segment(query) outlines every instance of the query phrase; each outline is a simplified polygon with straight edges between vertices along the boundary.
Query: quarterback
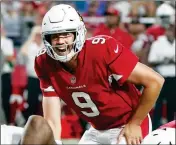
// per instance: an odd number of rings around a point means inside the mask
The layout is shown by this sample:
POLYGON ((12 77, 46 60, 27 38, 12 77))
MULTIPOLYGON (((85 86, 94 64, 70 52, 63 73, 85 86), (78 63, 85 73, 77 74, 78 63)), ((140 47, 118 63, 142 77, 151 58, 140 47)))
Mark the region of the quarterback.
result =
POLYGON ((43 95, 43 107, 44 117, 48 122, 52 129, 56 140, 60 140, 61 129, 60 112, 60 98, 82 118, 91 124, 90 129, 85 132, 79 143, 82 144, 111 144, 120 143, 123 139, 126 144, 139 144, 142 140, 149 132, 150 126, 148 114, 154 105, 156 101, 164 82, 164 78, 148 67, 138 62, 138 58, 129 50, 127 49, 112 37, 104 35, 93 37, 86 40, 86 29, 82 18, 76 10, 69 5, 61 4, 52 7, 44 16, 42 24, 42 35, 45 47, 39 51, 35 59, 35 71, 40 81, 40 85, 43 95), (144 89, 142 94, 135 88, 134 84, 140 84, 144 86, 144 89))

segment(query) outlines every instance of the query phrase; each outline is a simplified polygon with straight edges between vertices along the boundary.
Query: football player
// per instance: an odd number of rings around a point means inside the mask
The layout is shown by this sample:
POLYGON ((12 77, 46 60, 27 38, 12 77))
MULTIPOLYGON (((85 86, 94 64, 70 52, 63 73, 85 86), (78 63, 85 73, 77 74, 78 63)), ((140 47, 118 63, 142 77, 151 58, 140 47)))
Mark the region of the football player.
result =
POLYGON ((24 128, 15 126, 5 125, 1 125, 1 144, 54 144, 61 144, 63 143, 59 140, 54 140, 53 132, 52 131, 48 123, 43 117, 35 115, 31 116, 30 116, 24 128))
POLYGON ((43 107, 44 117, 48 122, 52 129, 56 140, 60 140, 61 129, 60 112, 60 98, 82 118, 91 124, 90 129, 85 132, 79 143, 82 144, 113 144, 118 143, 125 139, 125 143, 130 144, 137 144, 141 143, 143 137, 147 135, 150 129, 148 114, 154 105, 156 101, 164 82, 164 78, 148 67, 138 62, 138 58, 130 51, 113 38, 109 36, 102 35, 90 38, 86 40, 86 29, 82 18, 76 10, 69 5, 61 4, 52 7, 44 16, 42 24, 42 35, 45 46, 45 48, 41 49, 37 55, 35 61, 35 70, 40 82, 41 89, 43 93, 43 107), (142 94, 135 88, 134 84, 140 84, 144 86, 144 90, 142 94))
POLYGON ((176 142, 175 141, 176 124, 176 120, 172 121, 159 127, 160 128, 153 131, 153 132, 146 136, 142 142, 142 144, 147 144, 160 145, 164 144, 162 145, 175 145, 176 142))

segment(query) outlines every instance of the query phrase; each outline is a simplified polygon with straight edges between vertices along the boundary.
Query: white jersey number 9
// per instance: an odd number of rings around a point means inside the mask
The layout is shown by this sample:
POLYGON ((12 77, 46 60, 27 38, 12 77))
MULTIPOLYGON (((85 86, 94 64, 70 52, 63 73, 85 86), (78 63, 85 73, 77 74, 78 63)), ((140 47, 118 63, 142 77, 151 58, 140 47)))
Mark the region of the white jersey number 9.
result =
POLYGON ((100 113, 98 109, 91 99, 89 95, 87 93, 81 92, 73 92, 72 95, 73 101, 74 99, 75 104, 81 108, 89 108, 93 111, 91 112, 81 111, 82 113, 88 117, 94 117, 99 115, 100 113), (81 103, 78 98, 84 98, 86 102, 85 103, 81 103))

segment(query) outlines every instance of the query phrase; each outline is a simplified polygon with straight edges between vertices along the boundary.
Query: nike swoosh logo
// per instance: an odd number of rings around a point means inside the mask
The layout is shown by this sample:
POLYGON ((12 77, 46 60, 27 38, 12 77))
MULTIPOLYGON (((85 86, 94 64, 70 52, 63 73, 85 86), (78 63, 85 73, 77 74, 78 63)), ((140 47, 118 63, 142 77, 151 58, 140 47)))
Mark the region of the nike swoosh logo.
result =
POLYGON ((116 53, 118 53, 118 45, 115 51, 114 49, 115 54, 116 53))

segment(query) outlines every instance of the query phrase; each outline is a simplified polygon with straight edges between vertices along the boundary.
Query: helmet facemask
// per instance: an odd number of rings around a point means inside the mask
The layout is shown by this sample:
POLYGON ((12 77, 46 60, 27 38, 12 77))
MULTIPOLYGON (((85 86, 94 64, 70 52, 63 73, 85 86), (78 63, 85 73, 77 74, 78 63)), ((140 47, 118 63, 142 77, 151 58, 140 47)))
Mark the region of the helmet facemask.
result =
MULTIPOLYGON (((57 45, 53 46, 51 43, 51 35, 53 34, 44 35, 43 37, 44 43, 47 48, 47 52, 53 59, 58 60, 62 62, 65 62, 70 60, 76 51, 74 51, 76 40, 76 32, 72 32, 75 33, 74 36, 74 41, 72 43, 68 44, 57 45), (59 55, 59 53, 62 53, 62 50, 65 50, 66 53, 68 50, 69 49, 70 50, 68 54, 63 55, 59 55), (57 50, 60 51, 58 54, 57 50)), ((59 34, 57 33, 52 33, 55 34, 59 34)))

